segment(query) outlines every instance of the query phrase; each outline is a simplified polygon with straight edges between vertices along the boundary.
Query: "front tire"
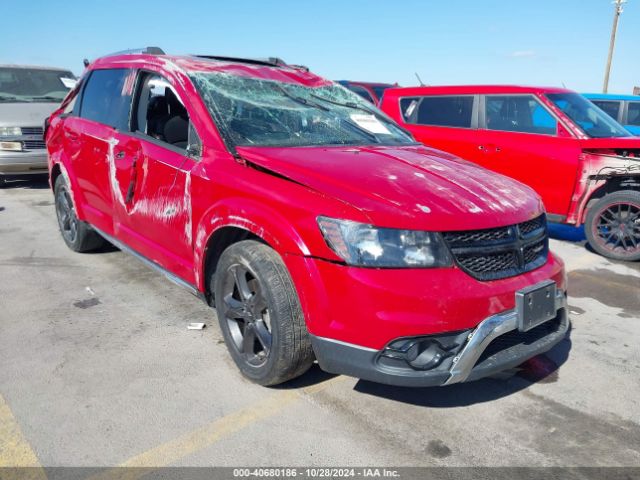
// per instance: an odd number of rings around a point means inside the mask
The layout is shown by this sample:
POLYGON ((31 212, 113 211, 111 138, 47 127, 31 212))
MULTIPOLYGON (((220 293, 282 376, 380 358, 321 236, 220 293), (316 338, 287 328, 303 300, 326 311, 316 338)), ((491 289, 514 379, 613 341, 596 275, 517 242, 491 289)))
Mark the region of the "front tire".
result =
POLYGON ((78 219, 70 190, 67 182, 64 176, 60 175, 56 180, 54 190, 55 208, 59 227, 63 240, 70 249, 76 252, 86 252, 94 250, 104 245, 106 241, 91 228, 89 224, 78 219))
POLYGON ((298 297, 285 265, 279 255, 267 245, 253 240, 245 240, 232 245, 223 252, 211 281, 214 291, 217 315, 227 347, 234 361, 243 374, 252 381, 260 385, 269 386, 282 383, 301 375, 309 369, 314 359, 312 348, 298 297))
POLYGON ((585 232, 589 243, 596 252, 606 257, 617 260, 630 261, 640 260, 640 192, 631 190, 624 190, 609 194, 600 199, 590 207, 587 213, 585 225, 585 232))

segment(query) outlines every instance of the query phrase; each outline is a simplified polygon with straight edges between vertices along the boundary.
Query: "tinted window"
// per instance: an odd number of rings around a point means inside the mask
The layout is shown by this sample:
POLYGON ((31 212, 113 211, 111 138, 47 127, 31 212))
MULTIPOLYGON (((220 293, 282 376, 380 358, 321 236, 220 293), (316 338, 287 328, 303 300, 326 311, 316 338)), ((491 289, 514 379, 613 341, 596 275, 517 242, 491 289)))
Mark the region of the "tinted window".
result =
POLYGON ((515 95, 513 96, 487 96, 485 112, 487 129, 528 133, 549 134, 556 134, 556 120, 533 96, 525 95, 515 95))
POLYGON ((80 112, 80 116, 121 130, 128 130, 130 108, 135 75, 133 70, 125 69, 108 69, 104 70, 96 70, 92 72, 84 89, 80 112))
POLYGON ((620 102, 610 101, 592 100, 592 104, 593 103, 614 119, 617 120, 620 106, 620 102))
POLYGON ((640 102, 630 102, 628 108, 628 115, 627 124, 629 125, 640 126, 640 102))
POLYGON ((371 87, 375 93, 379 100, 381 100, 386 89, 391 88, 388 86, 376 85, 378 86, 373 86, 371 87))
POLYGON ((424 125, 442 126, 470 128, 472 123, 472 116, 474 96, 430 96, 432 97, 412 98, 406 98, 402 99, 400 104, 405 122, 410 123, 424 125))

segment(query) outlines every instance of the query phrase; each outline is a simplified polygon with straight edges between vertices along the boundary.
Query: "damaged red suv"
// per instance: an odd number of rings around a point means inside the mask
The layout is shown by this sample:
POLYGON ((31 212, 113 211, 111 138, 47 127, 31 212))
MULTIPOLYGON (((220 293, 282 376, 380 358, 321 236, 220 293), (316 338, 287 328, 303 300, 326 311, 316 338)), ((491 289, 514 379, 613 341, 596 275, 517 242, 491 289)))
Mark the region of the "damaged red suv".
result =
POLYGON ((425 144, 454 154, 531 186, 544 200, 549 220, 578 226, 585 225, 585 232, 590 245, 600 254, 617 260, 640 261, 640 137, 635 137, 598 107, 576 92, 559 88, 485 85, 481 86, 448 86, 387 89, 381 108, 425 144))
POLYGON ((262 385, 275 385, 304 373, 316 359, 324 370, 391 384, 414 386, 441 385, 477 379, 518 364, 560 342, 567 332, 566 281, 562 262, 549 252, 545 214, 540 199, 530 188, 442 152, 421 145, 368 102, 339 85, 281 61, 167 55, 145 52, 108 56, 95 61, 50 120, 46 134, 51 180, 60 230, 68 247, 79 252, 95 249, 106 240, 139 258, 214 306, 229 352, 244 375, 262 385))

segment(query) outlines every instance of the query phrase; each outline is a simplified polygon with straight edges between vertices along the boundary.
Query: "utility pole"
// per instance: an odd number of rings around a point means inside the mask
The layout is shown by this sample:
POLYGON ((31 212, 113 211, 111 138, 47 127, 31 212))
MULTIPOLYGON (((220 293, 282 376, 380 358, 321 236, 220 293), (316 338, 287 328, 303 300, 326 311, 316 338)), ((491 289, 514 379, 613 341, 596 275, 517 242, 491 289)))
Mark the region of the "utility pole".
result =
POLYGON ((614 7, 615 5, 613 25, 611 34, 609 51, 605 73, 603 88, 603 93, 607 93, 612 60, 614 49, 617 30, 619 18, 623 10, 623 5, 628 0, 614 0, 614 7))

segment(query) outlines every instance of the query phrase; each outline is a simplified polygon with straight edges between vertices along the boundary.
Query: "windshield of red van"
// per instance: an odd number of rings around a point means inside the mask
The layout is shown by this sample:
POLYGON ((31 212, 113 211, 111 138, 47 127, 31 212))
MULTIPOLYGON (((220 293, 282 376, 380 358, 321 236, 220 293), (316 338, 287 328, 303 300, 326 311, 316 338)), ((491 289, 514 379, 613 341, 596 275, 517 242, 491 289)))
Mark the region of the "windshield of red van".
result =
POLYGON ((216 72, 200 72, 190 75, 225 140, 236 146, 304 146, 327 145, 362 145, 381 144, 386 145, 415 144, 413 138, 386 115, 354 93, 339 85, 335 84, 319 87, 306 87, 301 85, 239 76, 216 72))
POLYGON ((71 72, 42 69, 7 67, 0 67, 0 103, 5 102, 45 102, 58 103, 63 99, 75 82, 75 78, 71 72))
POLYGON ((627 137, 632 135, 625 128, 614 120, 608 115, 584 97, 576 93, 557 93, 545 95, 590 137, 595 138, 627 137))

